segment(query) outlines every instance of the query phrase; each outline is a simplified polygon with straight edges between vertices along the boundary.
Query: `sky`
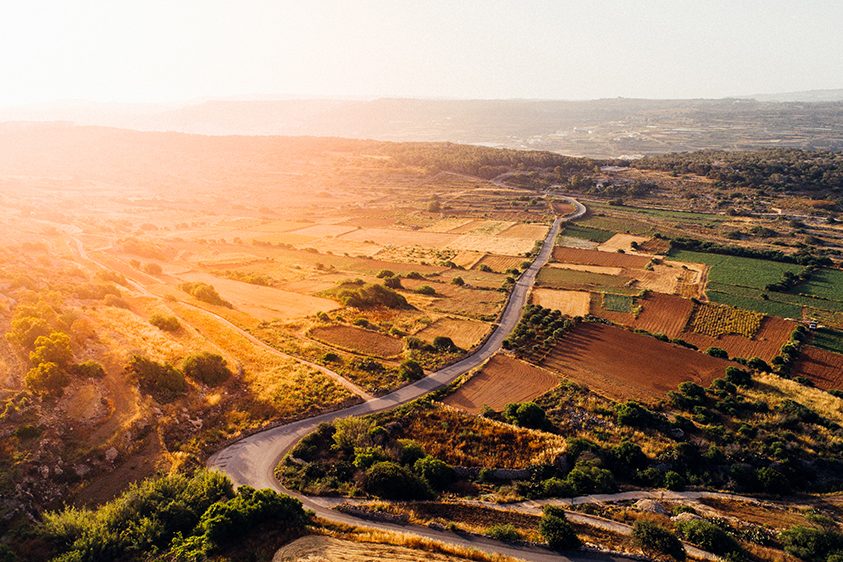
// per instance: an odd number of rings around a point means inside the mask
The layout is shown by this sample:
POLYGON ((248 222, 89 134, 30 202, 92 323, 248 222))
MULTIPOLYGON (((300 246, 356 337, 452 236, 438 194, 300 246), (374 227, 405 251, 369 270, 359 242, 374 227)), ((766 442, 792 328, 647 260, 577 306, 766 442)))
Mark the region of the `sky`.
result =
POLYGON ((616 0, 547 1, 331 0, 143 0, 3 0, 0 6, 0 106, 76 100, 110 102, 179 102, 210 98, 281 97, 365 97, 585 99, 616 97, 677 98, 713 97, 843 87, 843 3, 839 0, 616 0))

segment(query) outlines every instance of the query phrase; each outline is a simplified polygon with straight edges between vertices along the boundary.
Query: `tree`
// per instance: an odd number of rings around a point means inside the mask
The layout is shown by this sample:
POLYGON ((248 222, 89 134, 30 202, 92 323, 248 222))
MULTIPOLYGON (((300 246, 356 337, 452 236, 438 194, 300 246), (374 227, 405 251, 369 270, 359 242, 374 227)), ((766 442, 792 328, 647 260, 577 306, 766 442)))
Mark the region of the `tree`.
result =
POLYGON ((464 286, 465 282, 463 278, 458 276, 452 279, 452 284, 459 286, 464 286))
POLYGON ((188 356, 184 361, 183 366, 184 373, 191 378, 209 386, 215 386, 223 382, 232 375, 226 364, 226 360, 219 355, 205 352, 188 356))
POLYGON ((150 318, 150 324, 164 331, 174 332, 180 330, 180 323, 176 317, 163 315, 159 313, 155 313, 150 318))
POLYGON ((539 525, 539 531, 543 538, 551 549, 556 550, 575 549, 581 547, 581 541, 577 536, 569 522, 567 521, 565 512, 560 508, 552 506, 546 506, 539 525))
POLYGON ((183 374, 169 364, 158 363, 140 355, 133 355, 126 366, 126 370, 130 377, 135 380, 143 391, 151 395, 160 402, 168 402, 185 393, 187 386, 183 374))
POLYGON ((728 359, 728 352, 722 348, 716 347, 709 347, 706 351, 707 354, 713 357, 728 359))
POLYGON ((633 526, 633 536, 636 541, 643 550, 665 554, 670 556, 677 560, 684 560, 686 556, 684 547, 680 540, 674 534, 653 522, 647 521, 637 521, 633 526))
POLYGON ((436 336, 433 340, 432 344, 438 351, 442 352, 457 351, 459 348, 456 346, 451 338, 446 336, 436 336))
POLYGON ((53 332, 47 336, 39 336, 34 342, 34 349, 29 355, 30 361, 33 365, 37 365, 41 363, 55 363, 61 367, 66 366, 72 358, 71 344, 71 340, 69 336, 62 332, 53 332))

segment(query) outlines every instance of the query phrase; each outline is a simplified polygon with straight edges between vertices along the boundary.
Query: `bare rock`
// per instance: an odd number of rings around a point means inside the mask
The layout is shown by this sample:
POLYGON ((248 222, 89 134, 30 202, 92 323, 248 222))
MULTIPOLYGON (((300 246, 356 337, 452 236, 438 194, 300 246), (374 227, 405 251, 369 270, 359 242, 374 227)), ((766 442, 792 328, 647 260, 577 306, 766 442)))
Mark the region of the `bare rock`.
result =
POLYGON ((665 506, 661 503, 650 499, 641 499, 636 502, 633 507, 638 510, 646 512, 653 513, 661 515, 666 515, 668 511, 665 506))
POLYGON ((105 451, 104 455, 106 462, 112 463, 116 460, 119 454, 116 448, 112 447, 105 451))

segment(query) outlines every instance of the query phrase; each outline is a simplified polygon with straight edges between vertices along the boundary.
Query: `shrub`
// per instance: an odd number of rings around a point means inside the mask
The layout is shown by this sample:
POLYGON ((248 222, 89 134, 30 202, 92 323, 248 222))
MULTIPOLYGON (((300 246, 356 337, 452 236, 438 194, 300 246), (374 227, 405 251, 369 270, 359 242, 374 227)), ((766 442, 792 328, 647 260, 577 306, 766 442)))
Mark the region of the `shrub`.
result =
POLYGON ((615 486, 614 477, 611 471, 595 466, 587 464, 579 464, 569 472, 566 478, 566 482, 570 485, 574 494, 578 495, 582 495, 590 493, 609 493, 615 491, 615 486))
POLYGON ((178 331, 181 325, 177 318, 173 316, 167 316, 159 313, 155 313, 150 318, 150 324, 164 331, 173 332, 178 331))
POLYGON ((452 279, 451 283, 458 286, 464 286, 465 282, 463 278, 458 276, 452 279))
POLYGON ((369 493, 385 499, 402 500, 421 499, 428 498, 431 494, 425 483, 405 467, 390 461, 381 461, 370 467, 365 473, 364 488, 369 493))
POLYGON ((209 386, 215 386, 223 382, 232 374, 226 365, 226 360, 219 355, 205 352, 188 356, 184 361, 183 366, 184 373, 191 378, 209 386))
POLYGON ((395 273, 394 272, 390 270, 385 269, 380 271, 377 275, 377 277, 383 279, 388 278, 395 277, 395 273))
POLYGON ((552 506, 546 506, 539 525, 539 531, 542 537, 551 549, 556 550, 574 549, 581 547, 581 542, 566 518, 565 512, 560 508, 552 506))
POLYGON ((548 421, 544 410, 534 402, 526 402, 522 403, 512 403, 505 406, 504 413, 504 417, 511 423, 518 426, 536 429, 547 427, 548 421))
POLYGON ((130 377, 138 383, 141 390, 151 395, 157 400, 163 402, 170 401, 186 392, 187 386, 183 374, 170 365, 159 363, 139 355, 133 355, 126 366, 126 370, 130 377))
POLYGON ((716 347, 710 347, 704 352, 713 357, 728 359, 728 352, 722 348, 716 347))
POLYGON ((20 346, 25 349, 32 349, 37 338, 41 336, 47 336, 51 331, 49 325, 43 318, 30 316, 16 316, 11 323, 10 329, 6 336, 8 340, 20 346))
POLYGON ((375 446, 373 447, 356 448, 353 462, 354 466, 360 469, 367 469, 378 462, 388 460, 388 458, 384 450, 381 447, 375 446))
POLYGON ((819 562, 825 560, 830 560, 832 553, 843 548, 843 534, 836 530, 802 526, 794 526, 782 532, 779 538, 786 552, 803 560, 814 562, 819 562))
POLYGON ((350 451, 371 446, 372 445, 371 432, 374 425, 371 419, 359 417, 349 417, 336 420, 334 423, 335 430, 333 434, 334 446, 339 449, 350 451))
POLYGON ((180 285, 181 289, 198 300, 211 304, 231 308, 233 308, 231 304, 223 299, 212 285, 201 282, 187 282, 180 285))
POLYGON ((640 547, 644 550, 668 555, 677 560, 684 560, 686 557, 685 549, 681 542, 673 533, 654 523, 649 521, 636 521, 633 527, 633 536, 640 547))
POLYGON ((382 306, 389 308, 402 309, 410 308, 410 306, 404 297, 393 290, 382 285, 369 284, 365 284, 355 289, 345 289, 340 292, 338 296, 340 302, 347 306, 360 309, 373 308, 373 307, 382 306))
POLYGON ((400 371, 401 375, 405 380, 414 381, 421 379, 425 376, 424 370, 419 363, 413 360, 404 360, 400 366, 400 371))
POLYGON ((664 487, 668 489, 677 491, 683 489, 685 485, 685 478, 679 473, 675 471, 669 471, 664 474, 663 483, 664 487))
POLYGON ((340 362, 341 360, 340 356, 337 353, 333 352, 328 352, 323 355, 322 360, 325 362, 333 363, 336 362, 340 362))
POLYGON ((54 363, 61 367, 65 367, 72 358, 71 343, 70 338, 65 332, 54 332, 47 335, 43 335, 36 338, 34 342, 34 349, 29 355, 30 362, 34 365, 42 363, 54 363))
POLYGON ((426 456, 415 461, 413 467, 415 472, 429 484, 434 490, 441 490, 447 488, 453 481, 455 477, 455 473, 452 467, 443 461, 434 457, 426 456))
POLYGON ((103 378, 105 375, 105 370, 101 364, 92 360, 88 360, 72 366, 68 370, 75 376, 83 378, 103 378))
POLYGON ((725 371, 725 379, 729 382, 737 386, 744 387, 750 386, 752 381, 751 375, 748 371, 734 367, 727 367, 725 371))
POLYGON ((491 267, 489 265, 485 264, 481 264, 478 266, 478 270, 480 271, 487 272, 491 272, 493 271, 491 267))
POLYGON ((384 279, 384 286, 391 289, 398 289, 402 288, 401 278, 397 277, 388 277, 384 279))
POLYGON ((416 441, 411 439, 397 439, 397 455, 399 462, 405 465, 415 465, 413 464, 427 455, 421 445, 416 441))
POLYGON ((485 535, 495 540, 508 543, 512 543, 520 541, 522 538, 521 534, 512 524, 496 524, 485 530, 485 535))
POLYGON ((654 413, 637 402, 633 401, 628 401, 621 404, 617 404, 615 408, 616 417, 618 425, 623 425, 643 428, 655 426, 657 421, 656 417, 654 413))
POLYGON ((436 294, 436 292, 434 288, 428 285, 422 285, 415 290, 419 294, 431 296, 436 294))
POLYGON ((677 523, 677 529, 687 540, 703 549, 716 554, 723 554, 740 549, 737 544, 722 528, 711 522, 703 519, 694 519, 677 523))
POLYGON ((43 394, 60 394, 64 387, 68 385, 70 381, 68 376, 56 363, 50 362, 41 363, 29 370, 25 377, 25 385, 35 392, 43 394))
POLYGON ((763 372, 771 372, 772 370, 769 364, 768 365, 765 361, 758 357, 753 357, 747 362, 747 366, 752 369, 756 371, 763 372))
POLYGON ((454 343, 452 339, 446 336, 436 336, 432 343, 433 347, 437 350, 441 352, 447 352, 456 351, 460 349, 454 343))

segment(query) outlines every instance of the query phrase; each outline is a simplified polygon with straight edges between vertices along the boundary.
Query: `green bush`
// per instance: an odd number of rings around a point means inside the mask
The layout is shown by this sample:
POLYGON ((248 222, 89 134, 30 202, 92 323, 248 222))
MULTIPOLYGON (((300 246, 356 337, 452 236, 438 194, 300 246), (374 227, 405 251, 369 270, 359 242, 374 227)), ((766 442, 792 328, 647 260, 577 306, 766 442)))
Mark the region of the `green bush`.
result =
POLYGON ((365 284, 357 289, 345 289, 340 292, 338 296, 340 302, 347 306, 360 309, 365 309, 379 306, 383 306, 388 308, 401 309, 411 308, 405 298, 393 290, 382 285, 370 284, 365 284))
POLYGON ((178 319, 174 316, 167 316, 159 313, 155 313, 150 318, 149 323, 163 331, 174 332, 179 330, 181 325, 178 319))
POLYGON ((30 352, 29 357, 30 361, 33 366, 37 366, 41 363, 54 363, 63 368, 72 360, 71 341, 70 336, 63 332, 54 332, 47 335, 38 336, 34 342, 34 349, 30 352))
POLYGON ((405 467, 390 461, 381 461, 370 467, 365 473, 364 488, 367 492, 375 496, 386 499, 399 500, 426 499, 432 495, 428 487, 424 482, 405 467))
POLYGON ((704 352, 713 357, 728 359, 728 352, 722 348, 714 347, 710 347, 704 352))
POLYGON ((515 425, 528 428, 539 429, 547 427, 548 423, 545 411, 534 402, 526 402, 522 403, 512 403, 506 405, 503 414, 506 420, 515 425))
POLYGON ((669 471, 664 474, 663 483, 664 487, 670 490, 678 491, 684 489, 685 485, 685 478, 679 473, 675 471, 669 471))
POLYGON ((712 522, 702 519, 695 519, 684 521, 677 524, 677 528, 680 534, 687 540, 703 549, 716 554, 724 554, 738 550, 739 547, 733 538, 728 535, 724 530, 712 522))
POLYGON ((413 466, 415 472, 420 476, 435 490, 442 490, 448 487, 454 481, 455 473, 452 467, 443 461, 434 457, 427 456, 417 460, 413 466))
POLYGON ((227 380, 232 374, 226 365, 226 360, 219 355, 206 352, 202 352, 188 356, 184 361, 183 366, 183 371, 187 376, 204 384, 210 386, 215 386, 227 380))
POLYGON ((435 349, 441 352, 451 352, 458 351, 459 349, 450 337, 444 336, 436 336, 433 340, 432 344, 435 349))
POLYGON ((100 379, 105 376, 105 370, 101 364, 92 360, 87 360, 70 367, 69 370, 72 375, 82 378, 93 378, 100 379))
POLYGON ((684 547, 680 540, 671 532, 652 522, 646 521, 636 521, 633 526, 633 537, 640 547, 645 551, 654 552, 668 555, 677 560, 684 560, 686 556, 684 547))
POLYGON ((201 282, 187 282, 180 285, 181 289, 198 300, 211 304, 229 308, 233 308, 232 304, 222 298, 213 286, 209 284, 201 282))
POLYGON ((654 413, 637 402, 633 401, 617 404, 615 408, 617 424, 641 428, 654 427, 657 423, 657 418, 654 413))
POLYGON ((485 535, 495 540, 508 543, 514 543, 520 541, 522 538, 521 534, 512 524, 496 524, 485 530, 485 535))
POLYGON ((826 561, 836 551, 843 549, 843 534, 836 530, 802 526, 794 526, 782 532, 779 537, 780 541, 786 552, 803 560, 814 562, 826 561))
POLYGON ((25 385, 36 393, 52 395, 59 395, 65 387, 69 384, 70 380, 66 373, 55 363, 48 362, 41 363, 29 370, 24 379, 25 385))
POLYGON ((397 456, 401 464, 408 465, 414 465, 416 461, 426 456, 426 453, 420 444, 414 440, 410 439, 397 439, 397 456))
POLYGON ((424 370, 419 363, 413 360, 404 360, 400 366, 400 372, 403 379, 410 381, 417 381, 425 376, 424 370))
POLYGON ((565 512, 560 508, 552 506, 546 506, 539 524, 539 531, 542 537, 551 549, 556 550, 575 549, 581 547, 581 542, 566 518, 565 512))
POLYGON ((355 454, 353 462, 353 465, 357 468, 365 470, 378 462, 388 460, 388 457, 383 449, 378 446, 373 446, 371 447, 364 447, 355 449, 355 454))
POLYGON ((139 355, 133 355, 126 366, 126 370, 130 377, 137 382, 141 390, 151 395, 160 402, 168 402, 185 393, 187 389, 187 384, 182 373, 169 364, 158 363, 139 355))
POLYGON ((725 379, 736 386, 742 387, 746 387, 750 386, 752 381, 751 375, 748 371, 734 367, 727 367, 725 371, 725 379))
POLYGON ((432 287, 428 285, 422 285, 415 290, 419 294, 431 296, 436 294, 436 290, 432 287))

